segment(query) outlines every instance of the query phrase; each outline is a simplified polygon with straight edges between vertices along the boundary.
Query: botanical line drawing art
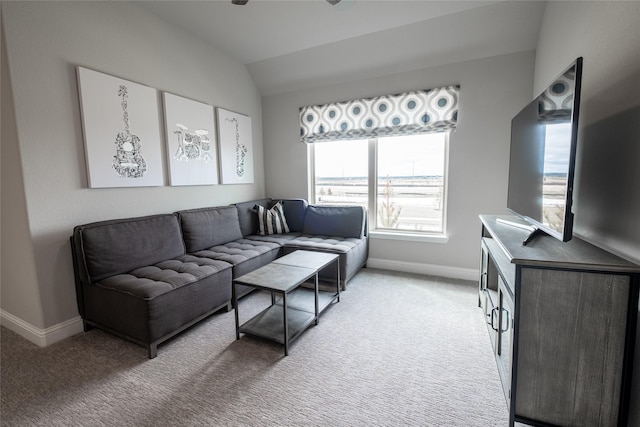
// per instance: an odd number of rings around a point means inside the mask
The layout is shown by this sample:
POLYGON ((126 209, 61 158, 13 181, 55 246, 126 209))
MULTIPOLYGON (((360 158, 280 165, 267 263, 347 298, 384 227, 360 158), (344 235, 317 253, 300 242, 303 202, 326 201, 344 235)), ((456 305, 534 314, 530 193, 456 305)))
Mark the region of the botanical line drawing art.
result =
POLYGON ((147 169, 146 161, 141 153, 141 143, 140 138, 136 135, 131 133, 129 123, 129 118, 127 108, 128 91, 126 85, 119 85, 118 96, 121 97, 121 105, 123 112, 124 131, 118 133, 115 141, 116 147, 116 154, 113 159, 113 167, 120 177, 127 178, 139 178, 143 177, 147 169))
POLYGON ((225 118, 225 120, 231 122, 235 122, 235 134, 236 144, 235 148, 236 158, 236 173, 238 177, 243 177, 245 173, 245 159, 248 149, 246 146, 240 143, 239 123, 237 118, 225 118))
POLYGON ((178 139, 178 148, 174 156, 174 158, 180 161, 198 160, 200 159, 207 163, 212 160, 211 152, 211 139, 208 137, 209 131, 205 129, 200 129, 196 130, 192 133, 188 132, 188 128, 182 124, 178 123, 176 125, 177 130, 174 131, 178 139))

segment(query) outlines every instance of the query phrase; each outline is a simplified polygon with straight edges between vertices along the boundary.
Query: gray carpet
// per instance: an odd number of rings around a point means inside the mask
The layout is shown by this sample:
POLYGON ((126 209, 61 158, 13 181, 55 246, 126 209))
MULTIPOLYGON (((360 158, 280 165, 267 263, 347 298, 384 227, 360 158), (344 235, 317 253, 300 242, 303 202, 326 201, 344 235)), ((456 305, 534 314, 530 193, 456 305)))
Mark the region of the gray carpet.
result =
MULTIPOLYGON (((1 331, 1 422, 3 426, 449 426, 506 426, 508 415, 481 310, 477 306, 477 289, 474 283, 366 269, 353 278, 339 303, 334 305, 321 317, 319 325, 310 328, 291 346, 289 356, 284 358, 282 346, 247 336, 235 341, 234 312, 217 314, 160 346, 157 358, 148 361, 146 349, 95 329, 41 349, 3 327, 1 331)), ((241 321, 269 304, 268 293, 254 293, 240 301, 241 321)))

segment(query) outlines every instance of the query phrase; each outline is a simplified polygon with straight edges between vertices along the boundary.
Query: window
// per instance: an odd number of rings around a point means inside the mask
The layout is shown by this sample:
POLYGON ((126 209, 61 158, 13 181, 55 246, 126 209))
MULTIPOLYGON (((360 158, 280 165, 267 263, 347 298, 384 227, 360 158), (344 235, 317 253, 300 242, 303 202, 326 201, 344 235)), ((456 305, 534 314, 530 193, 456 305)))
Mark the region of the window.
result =
POLYGON ((370 229, 389 232, 445 234, 446 178, 448 132, 427 134, 374 138, 367 140, 339 141, 310 144, 312 175, 312 198, 316 204, 344 204, 365 206, 370 214, 370 229))
POLYGON ((438 88, 420 90, 333 103, 300 107, 300 141, 308 144, 310 157, 310 199, 317 204, 342 204, 361 205, 369 210, 369 229, 379 231, 378 238, 395 238, 400 235, 404 238, 428 241, 446 241, 446 202, 447 158, 449 133, 457 128, 460 85, 451 85, 438 88))

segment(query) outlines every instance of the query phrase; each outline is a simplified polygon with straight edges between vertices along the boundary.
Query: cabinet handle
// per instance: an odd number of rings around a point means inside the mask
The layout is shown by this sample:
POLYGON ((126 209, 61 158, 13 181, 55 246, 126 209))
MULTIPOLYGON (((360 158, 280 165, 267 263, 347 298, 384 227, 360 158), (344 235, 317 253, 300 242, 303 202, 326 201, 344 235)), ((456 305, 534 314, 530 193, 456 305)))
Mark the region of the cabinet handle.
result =
POLYGON ((503 312, 507 315, 502 318, 506 319, 506 324, 505 329, 502 329, 502 324, 501 326, 500 324, 501 328, 500 332, 504 332, 508 331, 509 327, 509 320, 510 318, 508 310, 502 309, 503 312))
POLYGON ((498 332, 498 328, 494 325, 495 314, 497 313, 498 307, 496 307, 492 309, 490 319, 490 323, 491 327, 494 331, 498 332))

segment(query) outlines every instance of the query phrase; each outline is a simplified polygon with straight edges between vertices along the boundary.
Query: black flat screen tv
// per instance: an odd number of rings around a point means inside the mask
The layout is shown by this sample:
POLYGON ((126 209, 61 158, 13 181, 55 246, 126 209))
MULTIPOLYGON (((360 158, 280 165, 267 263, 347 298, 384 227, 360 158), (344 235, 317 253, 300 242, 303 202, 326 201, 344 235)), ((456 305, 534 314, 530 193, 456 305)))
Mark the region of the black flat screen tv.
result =
POLYGON ((508 210, 525 220, 531 232, 523 242, 525 246, 536 234, 543 232, 564 242, 572 239, 573 219, 572 206, 582 70, 582 58, 580 57, 558 76, 545 90, 514 117, 511 124, 511 138, 507 206, 508 210))

